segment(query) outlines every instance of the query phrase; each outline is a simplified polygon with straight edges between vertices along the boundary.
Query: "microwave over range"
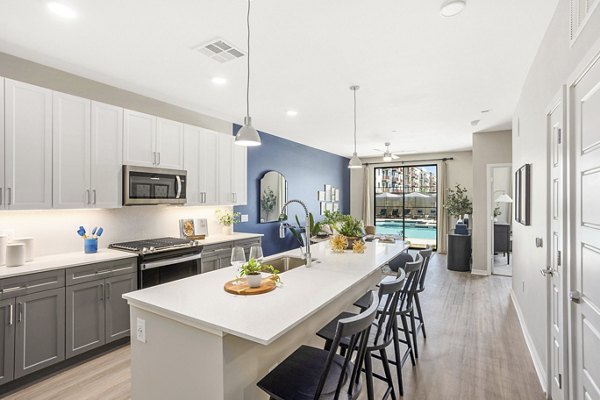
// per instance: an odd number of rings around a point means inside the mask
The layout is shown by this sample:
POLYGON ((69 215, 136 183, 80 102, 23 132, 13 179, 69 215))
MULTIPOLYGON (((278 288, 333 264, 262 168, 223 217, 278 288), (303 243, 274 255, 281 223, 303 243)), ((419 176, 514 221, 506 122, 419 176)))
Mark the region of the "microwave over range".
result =
POLYGON ((123 205, 153 205, 164 204, 181 205, 186 203, 186 189, 187 171, 160 168, 142 167, 127 165, 123 167, 123 205))

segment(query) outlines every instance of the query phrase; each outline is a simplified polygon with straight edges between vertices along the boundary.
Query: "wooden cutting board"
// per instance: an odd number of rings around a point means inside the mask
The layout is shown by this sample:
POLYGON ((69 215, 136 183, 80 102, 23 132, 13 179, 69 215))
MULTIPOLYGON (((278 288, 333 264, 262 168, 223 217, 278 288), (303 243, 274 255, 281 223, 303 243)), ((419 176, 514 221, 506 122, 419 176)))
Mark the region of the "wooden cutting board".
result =
POLYGON ((266 293, 271 291, 276 288, 276 283, 270 277, 263 278, 259 287, 255 288, 251 288, 248 284, 246 279, 244 278, 239 279, 238 284, 234 285, 235 280, 230 281, 226 282, 224 286, 224 290, 229 293, 239 295, 256 295, 266 293))

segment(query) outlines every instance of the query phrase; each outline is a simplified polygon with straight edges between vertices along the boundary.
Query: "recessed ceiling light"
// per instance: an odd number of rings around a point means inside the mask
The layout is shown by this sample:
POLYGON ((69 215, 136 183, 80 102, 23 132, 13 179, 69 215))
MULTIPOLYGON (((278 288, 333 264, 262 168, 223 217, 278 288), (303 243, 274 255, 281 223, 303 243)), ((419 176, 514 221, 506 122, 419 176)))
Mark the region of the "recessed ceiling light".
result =
POLYGON ((223 85, 227 83, 227 79, 222 77, 213 77, 211 81, 212 81, 213 84, 218 85, 223 85))
POLYGON ((291 117, 299 115, 297 114, 299 113, 295 110, 288 110, 286 113, 287 116, 291 116, 291 117))
POLYGON ((70 7, 64 4, 56 2, 48 2, 47 6, 49 10, 58 16, 68 19, 73 19, 78 16, 76 11, 70 7))
POLYGON ((452 17, 457 15, 465 9, 466 5, 466 0, 443 0, 440 10, 441 15, 445 17, 452 17))

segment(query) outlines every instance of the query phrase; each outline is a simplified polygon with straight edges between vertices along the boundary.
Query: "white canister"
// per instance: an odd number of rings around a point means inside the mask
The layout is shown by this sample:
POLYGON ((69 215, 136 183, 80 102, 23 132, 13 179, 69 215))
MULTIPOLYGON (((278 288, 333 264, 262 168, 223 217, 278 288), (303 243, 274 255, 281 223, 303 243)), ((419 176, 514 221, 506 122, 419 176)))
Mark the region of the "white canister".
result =
POLYGON ((2 234, 0 234, 0 266, 5 266, 6 264, 7 245, 8 243, 8 235, 2 234))
POLYGON ((32 237, 18 237, 20 238, 15 238, 10 241, 12 243, 23 243, 25 246, 25 260, 26 262, 33 261, 34 257, 34 238, 32 237))
POLYGON ((21 243, 9 243, 7 246, 7 260, 6 267, 13 267, 20 266, 25 264, 25 244, 21 243))

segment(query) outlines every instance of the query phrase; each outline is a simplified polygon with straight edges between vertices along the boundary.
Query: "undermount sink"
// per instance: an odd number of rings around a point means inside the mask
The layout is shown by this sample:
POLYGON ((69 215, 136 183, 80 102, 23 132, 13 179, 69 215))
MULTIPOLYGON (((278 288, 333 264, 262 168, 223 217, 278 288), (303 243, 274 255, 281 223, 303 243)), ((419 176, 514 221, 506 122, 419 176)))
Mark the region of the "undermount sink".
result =
POLYGON ((281 272, 285 272, 298 267, 306 265, 306 259, 299 257, 287 256, 283 256, 285 257, 280 257, 264 261, 264 263, 272 265, 276 269, 281 272))

